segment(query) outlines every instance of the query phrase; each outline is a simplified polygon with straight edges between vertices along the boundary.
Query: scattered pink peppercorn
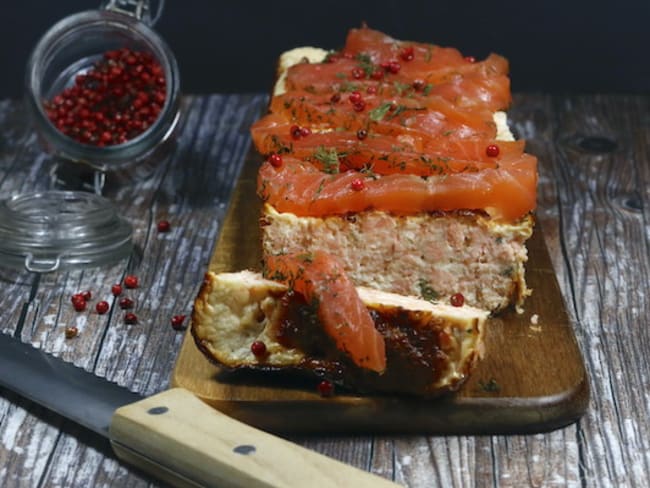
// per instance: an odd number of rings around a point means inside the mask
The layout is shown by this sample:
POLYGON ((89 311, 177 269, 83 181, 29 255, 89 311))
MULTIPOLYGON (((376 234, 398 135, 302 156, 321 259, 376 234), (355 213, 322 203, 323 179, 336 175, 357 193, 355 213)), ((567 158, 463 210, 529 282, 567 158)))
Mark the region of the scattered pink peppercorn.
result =
POLYGON ((278 168, 282 166, 283 162, 282 156, 274 153, 269 156, 268 160, 271 165, 276 168, 278 168))
POLYGON ((368 131, 364 129, 359 129, 356 134, 357 138, 357 139, 362 140, 366 139, 368 135, 368 131))
POLYGON ((362 97, 361 93, 357 91, 352 91, 348 98, 351 103, 354 104, 358 103, 362 101, 362 97))
POLYGON ((330 100, 332 103, 336 103, 340 102, 341 98, 341 96, 339 93, 335 93, 331 96, 330 100))
POLYGON ((167 220, 160 220, 157 224, 157 228, 158 232, 165 233, 170 231, 171 227, 170 222, 167 220))
POLYGON ((76 311, 80 312, 85 310, 86 308, 87 302, 82 298, 77 300, 73 301, 73 306, 76 311))
POLYGON ((363 78, 365 77, 365 73, 363 69, 356 67, 357 68, 353 68, 351 72, 353 78, 358 80, 363 78))
POLYGON ((412 86, 414 90, 418 91, 422 90, 425 86, 425 84, 424 80, 420 79, 417 79, 412 82, 412 86))
POLYGON ((412 61, 414 58, 414 47, 412 46, 408 46, 410 47, 403 48, 400 53, 400 58, 405 61, 412 61))
POLYGON ((130 325, 137 324, 138 320, 136 315, 133 313, 129 312, 124 315, 124 321, 125 323, 130 325))
POLYGON ((255 340, 251 345, 251 351, 256 357, 260 357, 265 355, 267 351, 266 345, 263 341, 255 340))
POLYGON ((100 301, 96 304, 95 308, 97 313, 101 315, 105 314, 109 309, 110 307, 108 302, 106 301, 100 301))
POLYGON ((362 178, 357 178, 351 181, 351 188, 355 191, 360 191, 364 189, 365 188, 365 184, 362 178))
POLYGON ((71 339, 77 337, 79 332, 77 327, 73 326, 70 326, 65 328, 65 335, 66 339, 71 339))
POLYGON ((317 385, 317 389, 319 393, 322 397, 330 397, 333 395, 334 391, 334 387, 333 383, 328 380, 323 380, 317 385))
POLYGON ((476 60, 474 56, 465 56, 464 60, 470 63, 474 63, 476 60))
POLYGON ((302 132, 300 127, 297 125, 292 125, 290 128, 290 132, 291 136, 294 140, 298 140, 302 136, 302 132))
POLYGON ((118 296, 121 295, 122 291, 122 286, 119 284, 113 284, 111 288, 111 292, 114 296, 118 296))
POLYGON ((90 301, 92 298, 92 292, 88 290, 81 292, 81 296, 85 299, 83 300, 90 301))
POLYGON ((378 81, 383 79, 384 75, 384 71, 381 69, 376 69, 370 74, 371 79, 378 81))
POLYGON ((134 304, 133 300, 127 297, 124 297, 119 300, 119 307, 124 310, 133 308, 134 304))
POLYGON ((139 283, 137 276, 133 275, 127 275, 124 279, 124 285, 128 288, 132 289, 138 287, 139 283))
POLYGON ((171 319, 171 326, 176 330, 181 330, 185 329, 184 323, 186 316, 184 315, 174 315, 171 319))
POLYGON ((283 162, 282 156, 274 153, 269 156, 268 159, 269 162, 273 167, 278 168, 282 166, 283 162))
POLYGON ((463 294, 459 293, 454 293, 456 294, 451 295, 450 300, 451 305, 455 307, 461 307, 465 304, 464 303, 465 300, 463 294))
POLYGON ((490 144, 492 145, 488 145, 486 149, 486 153, 488 157, 496 157, 498 156, 500 152, 499 147, 495 144, 490 144))
POLYGON ((385 71, 393 74, 397 74, 400 71, 401 67, 400 63, 395 60, 394 60, 386 62, 382 62, 380 65, 385 71))

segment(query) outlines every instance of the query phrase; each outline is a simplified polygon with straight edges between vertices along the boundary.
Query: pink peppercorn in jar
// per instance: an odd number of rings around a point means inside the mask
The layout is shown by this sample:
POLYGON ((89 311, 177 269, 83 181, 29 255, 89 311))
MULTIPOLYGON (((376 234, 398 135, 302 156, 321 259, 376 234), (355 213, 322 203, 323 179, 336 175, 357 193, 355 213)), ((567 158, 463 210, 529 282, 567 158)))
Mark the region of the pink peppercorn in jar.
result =
MULTIPOLYGON (((107 265, 129 257, 132 251, 132 227, 101 194, 108 174, 123 183, 148 175, 173 147, 174 135, 180 117, 180 82, 178 68, 173 54, 162 39, 147 23, 152 22, 148 0, 105 0, 103 9, 74 14, 56 23, 39 41, 28 60, 26 75, 26 106, 43 147, 52 155, 50 175, 54 189, 14 195, 0 202, 0 266, 38 273, 107 265)), ((165 0, 158 0, 158 17, 165 0)))
POLYGON ((78 13, 65 18, 56 24, 39 40, 28 61, 26 75, 26 104, 36 130, 45 149, 59 161, 82 163, 99 172, 104 173, 153 164, 165 154, 163 148, 171 142, 180 115, 180 78, 177 64, 173 54, 164 41, 146 22, 150 21, 148 1, 110 0, 103 9, 78 13), (134 5, 135 9, 130 13, 126 7, 134 5))

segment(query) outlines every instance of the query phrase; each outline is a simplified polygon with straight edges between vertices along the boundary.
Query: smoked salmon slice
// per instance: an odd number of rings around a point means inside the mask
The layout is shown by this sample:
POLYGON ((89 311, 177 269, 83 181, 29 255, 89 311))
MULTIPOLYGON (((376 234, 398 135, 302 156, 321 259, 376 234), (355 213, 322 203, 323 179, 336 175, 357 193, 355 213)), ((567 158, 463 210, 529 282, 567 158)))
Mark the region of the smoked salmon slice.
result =
POLYGON ((345 48, 340 53, 330 53, 322 63, 298 63, 287 70, 286 85, 289 91, 305 91, 315 94, 345 93, 353 91, 368 92, 372 91, 384 96, 391 96, 417 93, 426 95, 441 96, 460 106, 484 106, 492 111, 505 110, 511 101, 508 73, 509 67, 506 58, 492 54, 482 61, 477 62, 472 58, 462 56, 459 50, 426 44, 398 41, 380 32, 366 28, 350 30, 345 48))
POLYGON ((381 373, 386 369, 386 355, 384 338, 376 329, 368 310, 360 298, 356 289, 345 273, 343 267, 333 256, 320 251, 315 253, 303 254, 267 255, 265 259, 265 274, 267 278, 284 283, 305 298, 308 304, 314 304, 325 331, 334 341, 338 349, 346 353, 357 366, 381 373))
POLYGON ((416 63, 416 66, 423 65, 429 70, 440 68, 455 67, 467 64, 465 57, 456 49, 418 42, 402 41, 397 40, 378 30, 363 27, 350 29, 347 36, 345 46, 342 54, 353 56, 363 52, 377 61, 388 61, 395 60, 406 64, 402 55, 407 53, 409 48, 413 48, 412 58, 407 63, 416 63))
POLYGON ((488 76, 508 73, 509 67, 507 60, 501 56, 494 54, 489 55, 483 62, 477 62, 471 57, 463 56, 457 49, 430 44, 407 41, 399 41, 379 31, 365 27, 358 29, 351 29, 348 34, 345 46, 341 54, 343 58, 361 61, 368 61, 380 65, 389 62, 397 62, 400 68, 397 74, 401 74, 410 79, 421 79, 426 81, 438 83, 448 81, 450 76, 465 75, 476 73, 488 76))
POLYGON ((484 108, 465 108, 455 105, 442 97, 434 96, 422 97, 418 96, 385 98, 378 95, 362 95, 358 92, 353 92, 335 102, 328 96, 310 94, 306 92, 292 91, 273 97, 270 108, 273 114, 283 116, 289 122, 317 130, 332 128, 339 130, 355 130, 363 129, 386 134, 399 134, 409 132, 418 132, 425 136, 436 136, 451 131, 462 133, 467 136, 481 134, 494 137, 497 133, 493 120, 493 112, 484 108), (358 105, 352 102, 355 97, 362 98, 364 107, 358 111, 358 105))
POLYGON ((438 175, 425 178, 416 175, 394 174, 383 176, 370 176, 354 171, 332 174, 324 173, 311 163, 285 157, 280 167, 274 167, 268 162, 263 163, 258 174, 258 195, 280 212, 289 212, 299 216, 310 216, 343 215, 350 212, 359 212, 372 209, 385 211, 400 215, 410 215, 422 212, 459 210, 457 209, 482 210, 496 220, 513 221, 527 214, 535 207, 537 181, 536 158, 525 153, 517 157, 502 160, 498 168, 486 168, 479 171, 438 175))
MULTIPOLYGON (((419 94, 426 96, 440 96, 460 106, 481 106, 494 111, 507 109, 511 102, 510 83, 507 74, 497 74, 485 75, 479 69, 464 74, 459 71, 444 70, 435 73, 431 72, 422 80, 403 75, 391 76, 380 82, 372 79, 354 79, 352 75, 347 74, 345 70, 355 69, 355 62, 346 62, 344 68, 337 64, 303 64, 291 66, 286 82, 287 91, 304 91, 316 95, 332 95, 336 93, 344 94, 356 91, 363 93, 376 93, 385 97, 419 94)), ((489 67, 482 71, 489 71, 489 67)))
POLYGON ((291 135, 294 124, 275 114, 270 114, 256 122, 251 131, 255 147, 262 155, 290 153, 298 158, 309 156, 319 147, 336 147, 341 152, 349 153, 358 150, 368 149, 378 154, 390 152, 406 152, 410 151, 445 157, 468 160, 493 161, 495 157, 487 156, 486 149, 489 145, 498 144, 501 156, 513 153, 522 154, 526 141, 500 141, 486 137, 459 137, 455 131, 449 131, 438 137, 409 133, 395 137, 373 131, 368 131, 360 136, 357 132, 342 130, 325 130, 311 133, 309 136, 296 138, 291 135))
POLYGON ((478 170, 489 167, 496 168, 502 159, 522 155, 525 145, 524 141, 501 141, 485 138, 457 138, 452 135, 424 141, 422 137, 404 137, 400 138, 374 133, 370 133, 360 140, 357 133, 348 131, 330 131, 311 134, 294 140, 291 135, 291 124, 274 125, 275 130, 266 132, 262 136, 256 128, 254 141, 259 152, 266 155, 276 153, 290 155, 295 158, 311 162, 322 171, 333 173, 345 171, 350 169, 382 175, 397 173, 425 176, 478 170), (487 155, 486 150, 491 144, 499 147, 499 155, 495 157, 487 155))
POLYGON ((274 165, 265 162, 259 171, 258 194, 279 211, 304 216, 340 215, 374 209, 401 215, 462 209, 483 211, 498 221, 515 221, 536 208, 537 159, 524 152, 524 141, 498 141, 494 111, 507 107, 511 100, 507 59, 493 53, 479 62, 451 48, 394 39, 378 31, 364 27, 350 30, 343 50, 329 54, 323 62, 303 62, 290 67, 286 72, 285 91, 273 97, 269 107, 270 113, 256 122, 251 129, 253 141, 259 152, 274 160, 274 165))

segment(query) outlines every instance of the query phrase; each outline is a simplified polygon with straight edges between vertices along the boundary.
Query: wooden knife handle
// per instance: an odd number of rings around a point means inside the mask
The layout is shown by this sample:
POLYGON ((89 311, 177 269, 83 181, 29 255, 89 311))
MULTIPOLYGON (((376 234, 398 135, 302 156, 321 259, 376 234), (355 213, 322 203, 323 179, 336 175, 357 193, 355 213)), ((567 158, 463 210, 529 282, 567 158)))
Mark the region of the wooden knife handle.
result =
POLYGON ((390 487, 399 486, 387 480, 319 454, 230 418, 204 403, 186 390, 177 387, 121 408, 115 412, 110 429, 111 442, 118 457, 163 480, 178 486, 261 487, 390 487))

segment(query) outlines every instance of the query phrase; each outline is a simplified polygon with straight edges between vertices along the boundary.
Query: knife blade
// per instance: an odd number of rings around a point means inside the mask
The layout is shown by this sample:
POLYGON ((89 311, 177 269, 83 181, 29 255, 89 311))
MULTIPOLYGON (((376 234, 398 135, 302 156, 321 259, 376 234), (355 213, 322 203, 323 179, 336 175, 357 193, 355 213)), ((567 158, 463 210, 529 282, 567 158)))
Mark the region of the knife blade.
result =
POLYGON ((176 388, 148 397, 144 397, 104 378, 92 374, 6 334, 0 334, 0 385, 108 439, 117 457, 175 486, 280 487, 307 486, 332 486, 379 487, 398 486, 390 481, 332 459, 237 421, 209 406, 184 389, 176 388))

